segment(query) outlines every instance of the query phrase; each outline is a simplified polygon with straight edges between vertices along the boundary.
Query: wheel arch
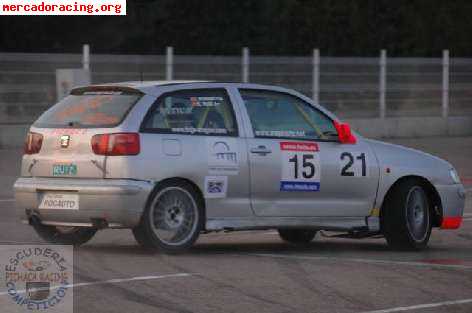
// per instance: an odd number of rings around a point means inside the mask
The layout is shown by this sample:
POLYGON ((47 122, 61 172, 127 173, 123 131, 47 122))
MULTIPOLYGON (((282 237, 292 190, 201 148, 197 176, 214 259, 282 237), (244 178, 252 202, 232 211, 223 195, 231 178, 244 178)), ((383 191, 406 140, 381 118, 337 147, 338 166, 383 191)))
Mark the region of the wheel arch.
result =
POLYGON ((385 194, 382 203, 380 207, 380 219, 382 224, 382 215, 384 207, 385 202, 390 200, 388 198, 392 197, 394 189, 403 183, 408 180, 415 180, 419 182, 426 192, 431 205, 430 209, 433 217, 433 227, 440 227, 442 220, 443 214, 443 210, 441 198, 437 190, 431 182, 426 178, 422 176, 416 175, 407 175, 399 178, 391 185, 385 194))

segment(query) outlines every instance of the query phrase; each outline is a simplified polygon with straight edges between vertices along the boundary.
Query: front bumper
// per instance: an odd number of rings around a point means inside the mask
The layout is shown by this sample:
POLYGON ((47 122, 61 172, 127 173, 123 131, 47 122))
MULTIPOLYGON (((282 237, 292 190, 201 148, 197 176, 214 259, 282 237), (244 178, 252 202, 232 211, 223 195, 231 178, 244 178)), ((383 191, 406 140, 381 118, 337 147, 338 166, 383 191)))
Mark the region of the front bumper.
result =
POLYGON ((454 185, 437 185, 435 186, 440 196, 442 205, 443 215, 441 226, 442 229, 455 229, 459 228, 462 220, 463 212, 465 205, 465 201, 466 193, 464 188, 462 184, 456 184, 454 185))
POLYGON ((15 182, 14 187, 17 214, 23 220, 29 221, 31 217, 36 216, 44 225, 71 226, 96 226, 97 220, 106 227, 117 228, 131 228, 138 224, 153 186, 153 182, 125 179, 81 179, 59 178, 31 178, 21 177, 15 182), (77 192, 79 196, 79 210, 38 209, 42 196, 44 192, 77 192))

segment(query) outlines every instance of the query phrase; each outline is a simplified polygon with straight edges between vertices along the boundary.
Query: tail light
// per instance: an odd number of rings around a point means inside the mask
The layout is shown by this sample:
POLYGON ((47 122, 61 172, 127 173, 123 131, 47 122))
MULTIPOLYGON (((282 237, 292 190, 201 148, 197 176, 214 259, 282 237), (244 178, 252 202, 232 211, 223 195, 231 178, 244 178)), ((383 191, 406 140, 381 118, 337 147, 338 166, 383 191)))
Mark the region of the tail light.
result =
POLYGON ((115 156, 131 155, 135 155, 139 154, 140 150, 140 141, 138 133, 115 133, 113 134, 100 134, 92 136, 91 144, 93 152, 98 155, 115 156))
POLYGON ((26 137, 25 143, 24 146, 24 153, 30 155, 39 153, 41 149, 43 140, 43 135, 39 134, 40 133, 29 132, 26 137))

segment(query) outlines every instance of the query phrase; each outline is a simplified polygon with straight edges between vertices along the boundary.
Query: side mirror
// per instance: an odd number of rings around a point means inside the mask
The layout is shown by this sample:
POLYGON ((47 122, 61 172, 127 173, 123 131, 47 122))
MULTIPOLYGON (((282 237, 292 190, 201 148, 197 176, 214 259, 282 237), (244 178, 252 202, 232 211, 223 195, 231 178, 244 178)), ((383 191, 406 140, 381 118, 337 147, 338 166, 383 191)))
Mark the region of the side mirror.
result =
POLYGON ((352 134, 350 126, 348 123, 340 123, 336 121, 334 121, 334 125, 337 131, 339 140, 341 144, 355 144, 357 140, 356 141, 356 137, 352 134))

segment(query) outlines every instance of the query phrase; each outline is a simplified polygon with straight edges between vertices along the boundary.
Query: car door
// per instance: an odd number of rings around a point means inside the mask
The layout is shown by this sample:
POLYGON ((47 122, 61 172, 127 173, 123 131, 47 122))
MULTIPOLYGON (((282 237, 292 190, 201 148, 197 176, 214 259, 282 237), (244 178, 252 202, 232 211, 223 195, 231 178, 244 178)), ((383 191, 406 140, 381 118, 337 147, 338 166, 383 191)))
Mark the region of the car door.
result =
POLYGON ((234 216, 252 216, 252 212, 249 200, 249 172, 245 140, 239 137, 240 132, 231 100, 225 88, 196 88, 180 89, 160 95, 145 117, 140 131, 142 146, 140 164, 137 168, 146 170, 140 176, 157 182, 170 177, 179 177, 188 179, 200 186, 206 205, 206 218, 212 218, 234 216))
POLYGON ((294 95, 276 91, 256 89, 239 89, 244 112, 251 124, 253 134, 247 138, 250 170, 251 205, 257 216, 320 216, 367 216, 373 207, 379 176, 377 162, 370 147, 362 139, 353 144, 340 144, 333 120, 309 103, 294 95))

